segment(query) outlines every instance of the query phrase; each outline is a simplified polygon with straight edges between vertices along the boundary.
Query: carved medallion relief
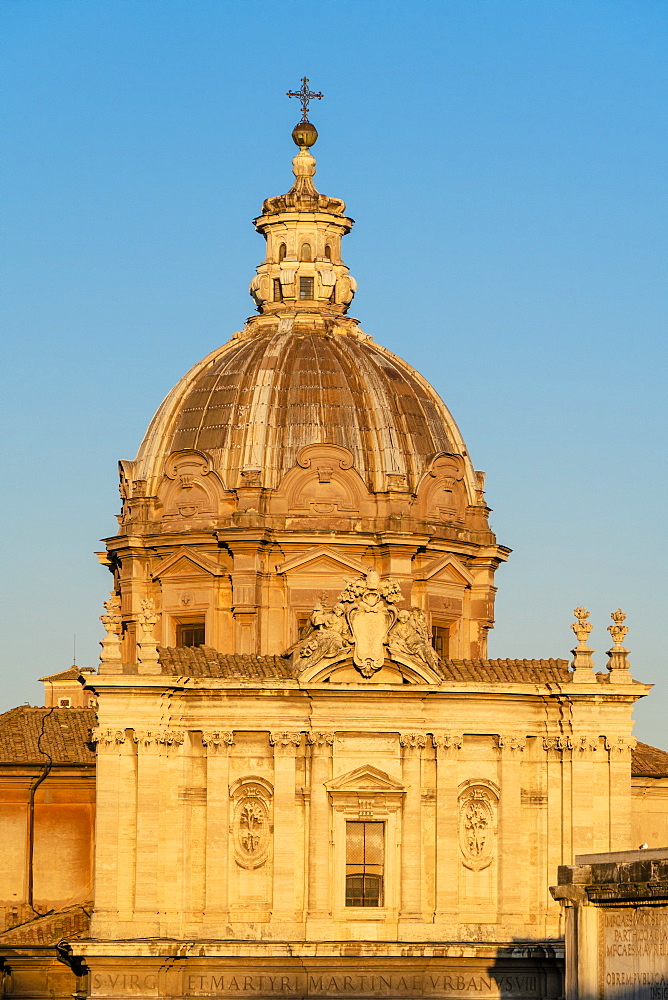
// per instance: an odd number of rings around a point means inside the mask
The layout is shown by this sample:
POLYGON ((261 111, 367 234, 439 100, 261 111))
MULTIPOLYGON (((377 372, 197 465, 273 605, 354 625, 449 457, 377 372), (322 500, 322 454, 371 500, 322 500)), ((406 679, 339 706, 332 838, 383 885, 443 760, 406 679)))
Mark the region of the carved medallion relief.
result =
POLYGON ((459 840, 463 866, 473 871, 480 871, 488 867, 494 859, 496 844, 496 799, 485 785, 474 785, 469 787, 460 795, 459 814, 459 840))
POLYGON ((255 869, 264 864, 268 858, 271 838, 271 792, 265 784, 255 781, 242 782, 237 789, 234 799, 232 828, 235 859, 238 865, 246 869, 255 869))

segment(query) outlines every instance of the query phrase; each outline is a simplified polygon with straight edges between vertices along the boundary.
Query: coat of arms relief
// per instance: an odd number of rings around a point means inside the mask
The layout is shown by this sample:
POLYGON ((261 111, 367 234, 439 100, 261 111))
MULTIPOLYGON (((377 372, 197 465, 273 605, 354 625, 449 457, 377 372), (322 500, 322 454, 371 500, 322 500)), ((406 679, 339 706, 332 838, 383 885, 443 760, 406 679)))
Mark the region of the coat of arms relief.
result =
POLYGON ((367 680, 380 670, 387 659, 425 666, 437 671, 439 659, 433 648, 425 615, 420 609, 398 610, 396 606, 404 600, 399 583, 391 578, 381 579, 377 572, 372 571, 347 585, 331 609, 318 603, 311 614, 303 635, 290 653, 298 674, 324 663, 351 658, 356 670, 367 680))

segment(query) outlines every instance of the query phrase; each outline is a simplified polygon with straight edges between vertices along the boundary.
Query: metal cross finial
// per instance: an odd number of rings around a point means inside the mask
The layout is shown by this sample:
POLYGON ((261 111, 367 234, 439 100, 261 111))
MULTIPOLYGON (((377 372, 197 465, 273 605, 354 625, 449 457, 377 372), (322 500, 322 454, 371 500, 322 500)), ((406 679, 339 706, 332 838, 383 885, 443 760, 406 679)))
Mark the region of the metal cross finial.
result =
POLYGON ((302 122, 308 122, 308 108, 310 100, 315 99, 322 99, 323 93, 315 93, 310 91, 308 86, 309 82, 309 78, 305 77, 302 80, 302 86, 299 92, 294 92, 290 91, 286 93, 288 97, 294 97, 300 99, 302 107, 302 122))

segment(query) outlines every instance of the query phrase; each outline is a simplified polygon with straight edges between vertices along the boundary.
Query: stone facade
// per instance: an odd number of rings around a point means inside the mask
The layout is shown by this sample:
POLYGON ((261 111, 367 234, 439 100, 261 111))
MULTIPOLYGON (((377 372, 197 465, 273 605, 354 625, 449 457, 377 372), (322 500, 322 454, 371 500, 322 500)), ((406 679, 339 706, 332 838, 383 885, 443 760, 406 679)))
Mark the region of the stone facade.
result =
MULTIPOLYGON (((87 742, 96 747, 95 892, 90 926, 64 935, 57 954, 70 965, 77 989, 94 998, 236 996, 556 998, 561 995, 562 915, 547 891, 553 872, 577 852, 627 849, 632 844, 632 707, 650 689, 631 677, 622 612, 615 612, 607 671, 594 672, 587 609, 576 608, 574 660, 488 660, 487 633, 494 623, 495 570, 510 554, 489 529, 483 474, 475 469, 454 419, 434 389, 409 364, 374 343, 348 312, 356 287, 341 256, 341 239, 353 226, 342 201, 316 192, 313 126, 303 121, 296 130, 295 182, 288 194, 266 200, 255 226, 266 240, 266 254, 249 289, 258 310, 239 333, 189 371, 159 407, 134 461, 120 462, 121 514, 99 560, 113 572, 113 588, 100 619, 105 629, 99 672, 86 678, 84 697, 96 699, 98 717, 87 742)), ((40 967, 29 924, 5 948, 34 971, 40 967)), ((53 705, 70 676, 48 677, 53 705)))

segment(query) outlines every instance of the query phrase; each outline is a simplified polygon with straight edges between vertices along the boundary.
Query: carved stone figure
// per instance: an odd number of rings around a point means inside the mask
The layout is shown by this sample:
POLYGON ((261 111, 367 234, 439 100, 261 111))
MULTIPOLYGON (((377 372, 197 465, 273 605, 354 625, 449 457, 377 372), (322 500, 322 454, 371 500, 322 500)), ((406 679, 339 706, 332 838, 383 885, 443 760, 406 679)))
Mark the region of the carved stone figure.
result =
POLYGON ((345 608, 340 602, 331 609, 327 609, 318 603, 312 613, 304 636, 293 649, 293 656, 297 659, 299 668, 303 670, 325 659, 335 657, 350 647, 352 636, 345 615, 345 608))
POLYGON ((390 650, 408 657, 420 659, 430 667, 434 669, 438 668, 439 658, 432 645, 429 629, 424 613, 417 606, 410 609, 398 612, 397 620, 390 633, 390 650))

